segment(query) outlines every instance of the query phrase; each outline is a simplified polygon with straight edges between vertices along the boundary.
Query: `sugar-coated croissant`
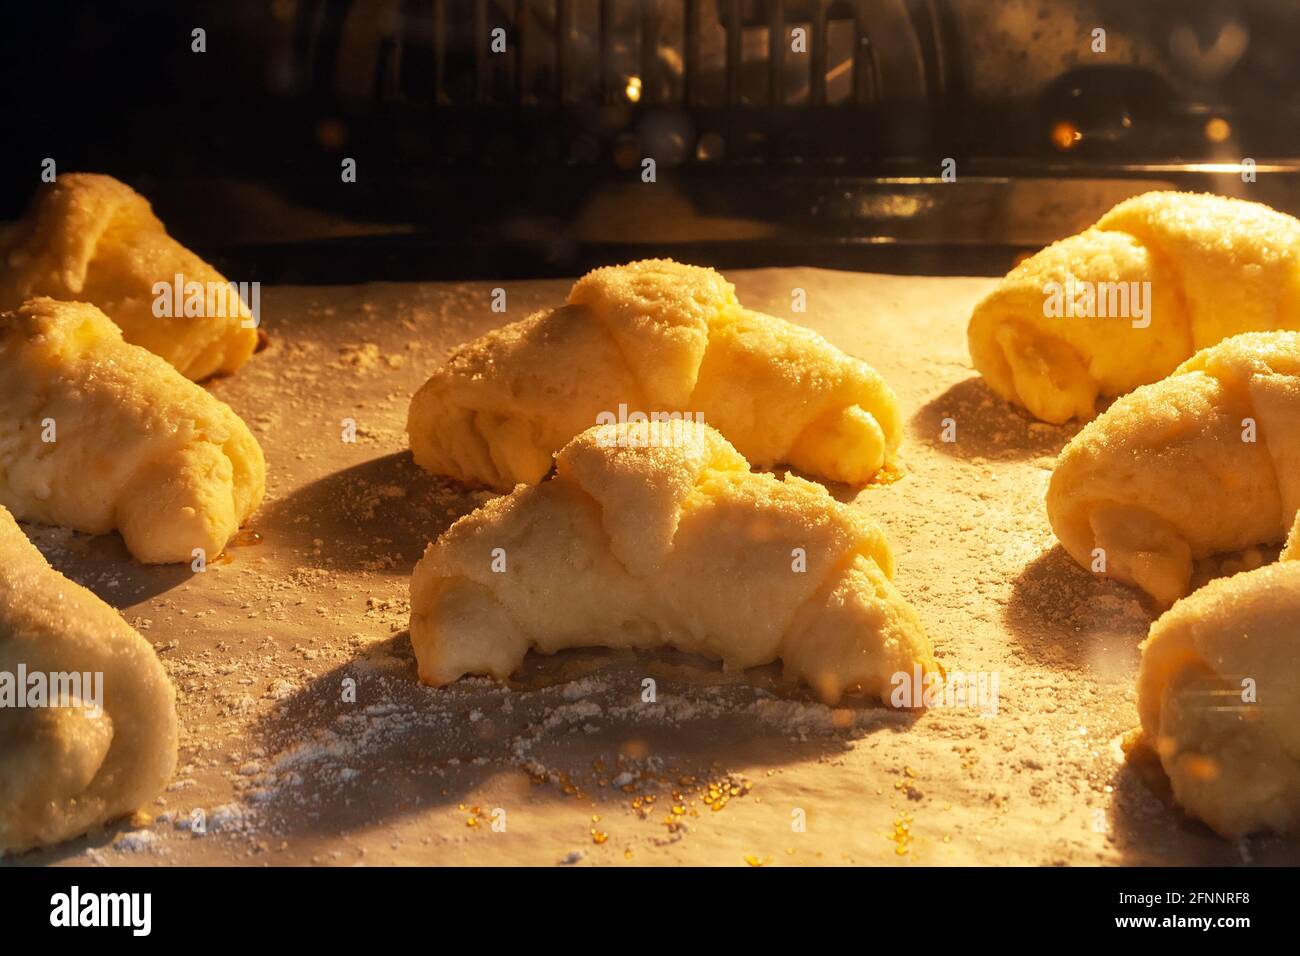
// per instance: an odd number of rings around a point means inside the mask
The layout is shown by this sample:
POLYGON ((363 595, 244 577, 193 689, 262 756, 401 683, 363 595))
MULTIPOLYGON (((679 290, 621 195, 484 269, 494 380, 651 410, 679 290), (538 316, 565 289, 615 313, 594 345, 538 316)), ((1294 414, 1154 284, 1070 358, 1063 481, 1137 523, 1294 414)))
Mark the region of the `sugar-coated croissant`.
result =
POLYGON ((1209 195, 1153 191, 1119 203, 1089 229, 1051 245, 1015 267, 975 309, 967 332, 974 365, 997 394, 1051 423, 1093 416, 1098 397, 1113 397, 1162 378, 1195 352, 1244 331, 1300 330, 1300 220, 1257 203, 1209 195))
POLYGON ((0 502, 20 519, 58 525, 93 534, 119 530, 132 554, 143 563, 192 562, 196 548, 215 558, 258 505, 264 493, 265 465, 261 449, 246 426, 230 408, 148 351, 126 343, 117 327, 93 305, 41 298, 0 316, 0 467, 0 502))
POLYGON ((596 270, 575 283, 566 306, 498 329, 457 350, 412 398, 407 427, 415 460, 428 471, 504 490, 538 481, 551 469, 553 454, 575 435, 595 424, 657 413, 683 415, 715 427, 759 468, 783 462, 818 477, 858 484, 868 481, 890 459, 900 440, 901 420, 894 395, 873 368, 837 349, 816 333, 780 319, 740 308, 731 285, 714 271, 661 259, 596 270))
POLYGON ((1275 332, 1238 335, 1194 355, 1168 378, 1125 395, 1077 434, 1060 455, 1047 492, 1047 513, 1053 529, 1068 552, 1083 566, 1138 586, 1166 605, 1187 593, 1196 559, 1282 540, 1300 505, 1300 332, 1275 332))
POLYGON ((117 323, 127 341, 151 350, 193 381, 239 369, 258 345, 253 313, 219 272, 169 236, 145 198, 112 177, 93 174, 67 174, 38 192, 24 221, 0 232, 0 310, 16 308, 28 298, 40 296, 91 302, 117 323))
POLYGON ((177 756, 177 724, 173 689, 151 646, 105 602, 51 568, 4 508, 0 506, 0 853, 22 851, 76 837, 97 825, 137 810, 160 792, 172 774, 177 756))
POLYGON ((857 510, 836 501, 820 485, 797 478, 750 472, 747 462, 716 430, 685 421, 669 427, 643 423, 591 427, 557 455, 555 476, 539 485, 521 486, 460 519, 429 547, 413 573, 410 630, 422 681, 441 686, 469 673, 505 678, 518 668, 531 647, 548 654, 570 647, 671 647, 721 660, 727 668, 744 668, 781 660, 787 677, 804 681, 827 703, 851 692, 888 698, 895 675, 938 674, 928 638, 916 614, 891 584, 894 560, 880 528, 857 510))
POLYGON ((1298 521, 1289 546, 1280 563, 1215 580, 1176 604, 1153 624, 1143 652, 1138 682, 1138 703, 1144 736, 1157 752, 1179 804, 1222 835, 1234 839, 1257 831, 1300 833, 1300 525, 1298 521))

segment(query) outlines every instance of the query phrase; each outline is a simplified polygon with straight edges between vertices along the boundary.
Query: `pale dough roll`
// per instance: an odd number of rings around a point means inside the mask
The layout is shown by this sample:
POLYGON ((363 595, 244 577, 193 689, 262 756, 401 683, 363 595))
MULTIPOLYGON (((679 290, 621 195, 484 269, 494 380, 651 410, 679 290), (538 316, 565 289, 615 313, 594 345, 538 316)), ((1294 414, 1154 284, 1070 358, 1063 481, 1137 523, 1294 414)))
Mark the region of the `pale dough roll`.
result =
POLYGON ((654 426, 643 424, 588 428, 557 455, 555 476, 537 486, 521 486, 459 520, 430 547, 413 572, 411 634, 423 681, 440 686, 469 673, 505 678, 520 666, 529 648, 548 653, 571 647, 671 647, 721 660, 729 668, 746 668, 782 659, 788 677, 808 683, 828 703, 849 692, 876 695, 887 701, 893 675, 938 671, 918 616, 891 584, 894 561, 880 528, 854 508, 837 503, 821 486, 796 478, 751 473, 745 460, 715 429, 680 422, 671 443, 651 444, 654 426))
POLYGON ((1065 549, 1084 567, 1094 568, 1101 549, 1107 575, 1138 586, 1166 605, 1187 593, 1196 559, 1282 540, 1300 504, 1300 333, 1276 332, 1239 335, 1197 354, 1166 379, 1124 396, 1077 434, 1060 455, 1047 492, 1047 517, 1065 549))
POLYGON ((517 482, 536 483, 552 468, 554 452, 572 436, 592 425, 599 410, 618 409, 620 402, 632 408, 645 408, 645 399, 612 340, 584 307, 564 307, 548 313, 541 312, 488 334, 457 351, 415 394, 410 407, 407 428, 415 461, 425 469, 467 483, 478 483, 508 491, 517 482))
POLYGON ((1286 834, 1300 831, 1300 561, 1290 560, 1214 581, 1180 601, 1154 623, 1145 644, 1138 681, 1138 704, 1144 735, 1159 756, 1180 805, 1225 837, 1235 838, 1266 829, 1286 834))
POLYGON ((865 484, 894 456, 902 433, 902 421, 895 396, 877 372, 865 363, 838 350, 815 332, 774 317, 740 308, 720 316, 710 329, 709 341, 691 402, 748 460, 764 468, 784 461, 805 472, 852 484, 865 484))
POLYGON ((21 518, 99 535, 118 528, 133 556, 146 563, 191 562, 196 547, 215 558, 263 499, 266 465, 256 440, 231 409, 148 351, 124 342, 118 328, 95 306, 36 298, 15 312, 0 315, 0 404, 7 412, 0 420, 0 502, 21 518))
MULTIPOLYGON (((22 664, 27 675, 102 674, 103 713, 97 716, 86 706, 38 707, 0 707, 0 852, 19 852, 76 837, 97 825, 137 810, 160 793, 174 770, 177 750, 177 726, 173 689, 151 646, 111 608, 90 592, 53 570, 4 508, 0 507, 0 672, 16 677, 22 664)), ((83 678, 81 704, 94 703, 93 676, 89 687, 83 678)))
POLYGON ((967 334, 974 365, 995 392, 1049 423, 1093 416, 1097 399, 1113 397, 1162 378, 1195 352, 1236 334, 1252 331, 1300 329, 1300 221, 1259 204, 1210 195, 1155 191, 1124 201, 1107 213, 1095 226, 1050 246, 1015 267, 974 310, 967 334), (1050 283, 1083 291, 1090 288, 1106 301, 1106 310, 1129 303, 1126 316, 1047 316, 1044 311, 1050 283), (1131 283, 1136 283, 1148 311, 1145 317, 1134 314, 1131 283), (1149 296, 1140 290, 1149 281, 1149 296))
POLYGON ((409 408, 408 427, 414 459, 428 471, 505 490, 542 479, 560 447, 603 415, 664 413, 697 417, 717 428, 759 468, 784 463, 822 478, 864 484, 892 458, 901 438, 901 419, 893 393, 870 366, 839 351, 818 334, 780 319, 745 310, 737 304, 732 286, 714 271, 661 259, 596 270, 575 283, 566 307, 533 315, 461 347, 416 393, 409 408))
POLYGON ((159 355, 189 379, 199 380, 218 373, 233 373, 252 355, 258 340, 249 308, 234 294, 227 294, 228 281, 210 265, 169 236, 143 196, 111 177, 93 174, 65 174, 39 192, 24 221, 0 236, 0 309, 13 309, 29 298, 39 296, 91 302, 105 312, 122 331, 126 340, 159 355), (202 287, 203 316, 185 316, 185 301, 172 298, 170 315, 155 315, 155 282, 174 286, 176 276, 202 287))

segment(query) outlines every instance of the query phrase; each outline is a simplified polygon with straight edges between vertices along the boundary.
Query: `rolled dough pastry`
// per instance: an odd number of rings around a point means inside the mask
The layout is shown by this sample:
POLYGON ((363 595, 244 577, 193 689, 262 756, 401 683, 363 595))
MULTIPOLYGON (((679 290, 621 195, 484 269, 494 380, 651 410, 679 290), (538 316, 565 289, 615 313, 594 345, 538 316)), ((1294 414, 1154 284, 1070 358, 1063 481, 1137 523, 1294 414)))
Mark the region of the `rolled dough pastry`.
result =
POLYGON ((0 467, 0 502, 20 518, 97 534, 119 529, 132 554, 144 563, 191 562, 197 547, 209 558, 216 557, 262 500, 266 470, 261 449, 243 422, 224 404, 150 352, 124 342, 118 328, 93 305, 33 299, 15 312, 0 314, 0 467))
POLYGON ((6 703, 0 709, 0 852, 18 852, 76 837, 97 825, 138 809, 161 791, 173 772, 177 753, 177 726, 173 689, 151 646, 105 602, 51 568, 4 508, 0 506, 0 700, 6 703), (43 680, 45 695, 36 696, 43 680))
POLYGON ((759 468, 784 462, 818 477, 857 484, 866 482, 890 459, 900 440, 901 420, 894 395, 873 368, 845 354, 809 329, 739 307, 732 286, 714 271, 659 259, 596 270, 575 283, 566 306, 506 326, 460 348, 414 395, 407 424, 415 460, 429 471, 503 490, 540 480, 550 469, 554 453, 578 433, 600 422, 658 413, 684 415, 715 427, 759 468))
POLYGON ((1300 330, 1300 221, 1260 204, 1210 195, 1152 191, 1120 203, 1087 230, 1049 246, 1016 267, 974 311, 967 331, 973 363, 995 393, 1051 423, 1093 416, 1098 396, 1113 397, 1162 378, 1195 352, 1236 334, 1252 331, 1300 330), (1066 299, 1073 314, 1061 314, 1066 299))
POLYGON ((678 442, 654 445, 655 425, 642 423, 588 428, 556 456, 556 476, 536 486, 521 486, 462 518, 429 547, 412 575, 411 636, 423 681, 441 686, 469 673, 505 678, 519 667, 531 647, 548 654, 570 647, 671 647, 721 660, 727 668, 746 668, 782 659, 787 677, 806 682, 828 703, 851 691, 888 699, 894 674, 937 673, 928 638, 916 614, 891 584, 895 562, 880 528, 856 509, 839 503, 819 485, 794 477, 750 473, 747 461, 716 431, 705 425, 681 422, 678 442))
POLYGON ((1047 513, 1054 532, 1079 564, 1140 587, 1166 605, 1187 593, 1195 559, 1281 541, 1300 507, 1300 332, 1274 332, 1238 335, 1196 354, 1169 377, 1121 398, 1075 436, 1060 455, 1047 492, 1047 513))
POLYGON ((29 297, 43 296, 94 303, 117 324, 126 340, 159 355, 189 379, 199 380, 216 373, 233 373, 250 357, 258 341, 250 311, 238 296, 229 293, 228 281, 215 269, 170 237, 143 197, 112 177, 92 174, 66 174, 37 194, 24 221, 0 232, 0 310, 16 308, 29 297), (192 284, 195 291, 188 316, 186 286, 192 284), (169 287, 165 296, 155 292, 156 282, 169 287), (175 277, 181 276, 178 298, 175 277))
MULTIPOLYGON (((1177 603, 1153 624, 1143 652, 1138 681, 1138 704, 1144 735, 1159 756, 1179 804, 1223 836, 1233 838, 1264 830, 1286 833, 1300 832, 1300 565, 1299 554, 1290 550, 1279 563, 1214 581, 1177 603)), ((1292 534, 1293 546, 1300 538, 1300 521, 1292 534)))

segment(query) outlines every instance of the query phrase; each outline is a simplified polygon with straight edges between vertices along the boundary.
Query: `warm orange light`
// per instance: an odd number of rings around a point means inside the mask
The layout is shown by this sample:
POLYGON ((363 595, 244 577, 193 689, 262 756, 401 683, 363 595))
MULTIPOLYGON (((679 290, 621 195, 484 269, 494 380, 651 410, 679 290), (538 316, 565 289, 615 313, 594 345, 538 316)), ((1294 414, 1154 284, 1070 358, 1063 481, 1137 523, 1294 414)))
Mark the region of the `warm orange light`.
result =
POLYGON ((642 92, 642 82, 640 76, 632 76, 628 78, 625 89, 626 98, 633 103, 639 102, 642 92))
POLYGON ((327 118, 322 120, 317 124, 316 135, 318 144, 327 150, 335 151, 341 148, 346 144, 348 136, 347 128, 344 123, 337 119, 327 118))
POLYGON ((1227 121, 1219 117, 1214 117, 1207 122, 1205 128, 1205 135, 1208 140, 1214 143, 1223 143, 1231 136, 1231 126, 1227 121))
POLYGON ((1082 139, 1082 134, 1078 127, 1068 121, 1061 121, 1053 126, 1050 135, 1051 141, 1056 148, 1063 151, 1074 148, 1082 139))
POLYGON ((1205 782, 1211 782, 1219 778, 1221 774, 1221 766, 1214 759, 1200 755, 1189 754, 1184 756, 1182 766, 1190 777, 1195 780, 1205 782))

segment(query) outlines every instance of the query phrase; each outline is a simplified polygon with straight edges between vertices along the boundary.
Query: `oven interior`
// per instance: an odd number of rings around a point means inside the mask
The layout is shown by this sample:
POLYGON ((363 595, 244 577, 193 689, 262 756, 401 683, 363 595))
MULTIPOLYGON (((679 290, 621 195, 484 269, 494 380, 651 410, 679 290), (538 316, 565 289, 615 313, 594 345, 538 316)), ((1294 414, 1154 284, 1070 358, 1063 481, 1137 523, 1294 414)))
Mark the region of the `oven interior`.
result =
POLYGON ((197 242, 227 271, 267 281, 352 282, 360 280, 571 275, 600 263, 661 254, 725 268, 799 263, 915 274, 1001 274, 1016 256, 1083 227, 1120 198, 1163 185, 1240 195, 1243 162, 1253 170, 1252 197, 1293 212, 1300 97, 1293 47, 1300 13, 1292 3, 1077 0, 568 0, 279 0, 245 3, 110 2, 29 6, 17 11, 3 39, 10 132, 0 213, 17 214, 43 158, 119 175, 146 192, 178 237, 197 242), (340 163, 350 157, 358 164, 356 182, 340 182, 340 163), (655 190, 642 188, 646 159, 655 161, 655 190), (191 51, 193 29, 205 30, 205 53, 191 51))

